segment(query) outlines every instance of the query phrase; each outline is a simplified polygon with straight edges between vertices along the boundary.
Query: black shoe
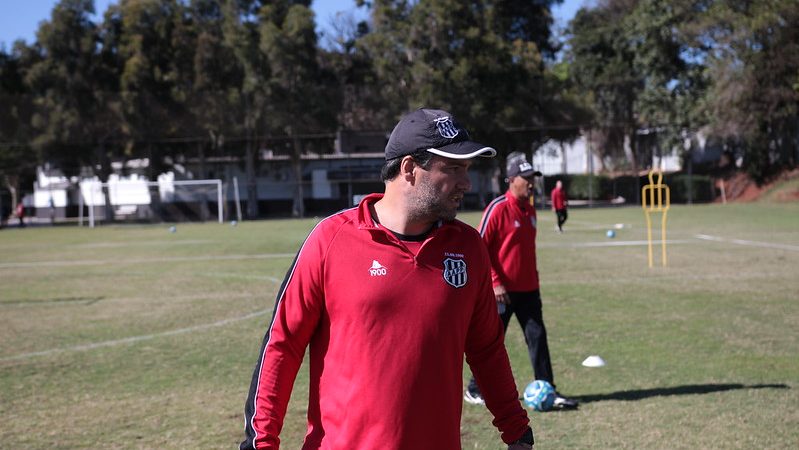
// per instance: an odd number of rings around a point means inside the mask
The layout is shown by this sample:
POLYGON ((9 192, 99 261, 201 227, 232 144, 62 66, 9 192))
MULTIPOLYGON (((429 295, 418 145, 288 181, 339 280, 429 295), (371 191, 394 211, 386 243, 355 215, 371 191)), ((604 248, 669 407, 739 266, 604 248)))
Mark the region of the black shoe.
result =
POLYGON ((475 385, 470 385, 466 390, 464 394, 464 399, 467 403, 477 405, 485 405, 485 402, 478 387, 475 385))
POLYGON ((574 409, 578 408, 578 401, 574 400, 561 395, 560 393, 556 392, 556 396, 553 405, 553 409, 574 409))

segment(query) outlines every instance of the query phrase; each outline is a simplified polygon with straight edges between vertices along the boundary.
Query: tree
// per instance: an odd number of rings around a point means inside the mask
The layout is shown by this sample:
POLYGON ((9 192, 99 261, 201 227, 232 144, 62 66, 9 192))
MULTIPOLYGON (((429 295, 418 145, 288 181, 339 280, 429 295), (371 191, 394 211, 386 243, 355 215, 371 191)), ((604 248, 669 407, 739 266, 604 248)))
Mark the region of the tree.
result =
MULTIPOLYGON (((63 0, 54 7, 50 21, 43 22, 37 33, 37 43, 34 47, 39 54, 39 58, 32 64, 26 74, 26 82, 34 96, 35 111, 32 117, 32 125, 37 134, 31 141, 32 146, 38 150, 40 160, 50 162, 60 167, 67 173, 78 173, 82 167, 103 167, 102 172, 110 172, 106 142, 112 137, 118 135, 120 128, 118 103, 115 99, 117 76, 110 52, 102 46, 102 40, 97 26, 89 19, 95 9, 92 0, 63 0)), ((110 207, 105 210, 110 216, 110 207)))
POLYGON ((393 126, 396 115, 400 113, 395 102, 390 101, 378 82, 377 67, 365 43, 370 36, 370 26, 368 21, 357 21, 350 15, 342 15, 332 24, 333 32, 327 36, 329 44, 327 48, 320 48, 319 60, 322 70, 330 72, 335 78, 336 88, 327 90, 336 95, 329 98, 329 105, 336 113, 337 128, 348 130, 384 130, 393 126))
POLYGON ((552 18, 549 8, 558 1, 519 2, 511 1, 494 1, 464 2, 445 0, 415 2, 383 0, 372 2, 372 32, 363 38, 363 47, 370 52, 385 92, 400 105, 399 113, 422 106, 442 106, 473 125, 476 135, 481 135, 500 146, 514 144, 506 128, 541 124, 548 93, 543 90, 544 58, 553 53, 555 47, 550 43, 552 18))
POLYGON ((666 2, 659 0, 640 0, 627 21, 631 25, 628 32, 633 45, 634 53, 633 68, 643 79, 643 86, 634 106, 638 126, 654 137, 657 145, 669 152, 680 145, 685 138, 693 136, 706 122, 699 109, 700 98, 705 94, 708 83, 704 68, 681 28, 698 14, 694 0, 666 2))
POLYGON ((293 216, 304 217, 304 196, 302 167, 300 159, 304 150, 299 136, 325 128, 331 129, 335 119, 326 103, 324 86, 331 84, 334 78, 321 70, 317 58, 317 41, 313 16, 309 1, 275 1, 261 8, 260 47, 270 68, 270 76, 267 80, 269 126, 272 131, 287 135, 293 144, 291 154, 296 182, 293 216))
POLYGON ((579 10, 570 25, 569 55, 570 75, 581 90, 591 96, 597 122, 603 142, 596 146, 603 161, 617 159, 624 154, 631 168, 636 173, 638 165, 634 147, 637 125, 634 106, 645 82, 635 69, 635 53, 628 35, 628 24, 626 19, 634 8, 635 0, 612 0, 596 8, 579 10))
POLYGON ((236 112, 236 119, 240 125, 237 129, 243 136, 245 144, 245 168, 247 179, 247 213, 250 218, 256 218, 258 214, 258 200, 256 178, 256 149, 254 148, 258 127, 264 116, 263 112, 266 104, 266 79, 269 75, 269 67, 259 48, 260 37, 258 23, 258 15, 261 5, 259 1, 249 0, 226 0, 223 5, 224 24, 223 31, 226 46, 232 49, 238 69, 243 74, 239 84, 234 86, 230 94, 230 101, 237 105, 236 112))
POLYGON ((118 50, 122 63, 122 72, 119 79, 127 139, 124 155, 128 157, 148 157, 151 169, 166 155, 153 153, 156 141, 180 135, 191 119, 187 111, 186 100, 191 89, 189 82, 192 71, 192 49, 185 18, 185 9, 182 3, 175 0, 160 1, 156 0, 124 0, 117 6, 120 28, 118 50))
POLYGON ((198 144, 198 154, 200 161, 200 178, 206 178, 205 161, 205 143, 210 141, 210 150, 216 153, 220 151, 227 137, 235 137, 238 130, 237 115, 230 113, 236 110, 238 93, 243 81, 243 72, 236 58, 234 49, 230 48, 224 34, 224 12, 221 4, 214 0, 192 0, 188 7, 187 13, 191 28, 189 41, 182 44, 193 51, 191 71, 186 82, 190 87, 187 107, 190 112, 191 124, 187 124, 186 131, 190 131, 204 138, 198 144))
MULTIPOLYGON (((544 58, 555 49, 549 42, 552 19, 549 9, 556 1, 519 2, 515 1, 486 1, 464 2, 453 0, 440 0, 413 2, 404 1, 379 0, 372 3, 372 32, 364 37, 363 44, 375 65, 382 94, 396 114, 423 106, 447 109, 469 125, 473 138, 489 142, 503 153, 527 148, 532 140, 542 140, 541 130, 550 93, 544 90, 545 82, 544 58)), ((491 171, 493 162, 479 161, 477 168, 484 172, 491 171)))
POLYGON ((544 127, 546 127, 546 138, 556 141, 559 145, 562 156, 561 173, 568 173, 566 149, 564 144, 571 144, 581 136, 581 130, 590 126, 594 119, 590 96, 585 96, 569 76, 569 63, 565 61, 561 61, 549 67, 544 77, 545 91, 552 93, 546 108, 542 111, 544 127))
MULTIPOLYGON (((23 41, 17 41, 10 53, 6 53, 4 48, 0 48, 0 105, 4 105, 0 110, 0 175, 3 185, 9 190, 11 197, 11 205, 0 205, 0 215, 4 215, 8 207, 12 212, 21 199, 19 195, 22 178, 28 177, 33 178, 34 169, 38 159, 30 147, 31 132, 30 123, 33 105, 32 98, 24 82, 24 68, 27 59, 24 55, 31 54, 30 50, 23 41)), ((5 217, 0 217, 1 224, 5 217)))
MULTIPOLYGON (((796 86, 799 61, 799 4, 789 0, 754 2, 743 0, 726 0, 711 2, 700 0, 605 0, 596 9, 579 11, 572 23, 570 59, 573 79, 592 96, 600 126, 609 143, 605 156, 613 156, 622 138, 634 146, 636 129, 656 131, 659 144, 669 149, 707 125, 713 135, 733 146, 743 157, 745 168, 760 182, 776 171, 797 165, 797 137, 799 133, 799 93, 796 86)), ((635 169, 639 152, 632 148, 627 157, 635 169)))
POLYGON ((789 0, 773 0, 758 2, 738 0, 724 0, 702 5, 701 14, 684 27, 700 50, 713 83, 703 99, 704 111, 710 119, 711 131, 729 142, 736 143, 748 172, 760 183, 783 168, 795 167, 799 161, 799 84, 799 3, 789 0))
POLYGON ((28 70, 25 80, 35 98, 36 109, 31 121, 37 133, 31 144, 39 150, 41 159, 53 162, 69 173, 76 173, 81 166, 96 162, 95 144, 114 131, 108 129, 108 119, 115 116, 113 105, 106 101, 105 95, 112 90, 115 80, 113 71, 104 66, 99 49, 100 38, 97 27, 89 18, 94 12, 93 2, 89 0, 63 0, 53 8, 51 20, 42 23, 37 33, 37 43, 35 47, 40 57, 28 70))

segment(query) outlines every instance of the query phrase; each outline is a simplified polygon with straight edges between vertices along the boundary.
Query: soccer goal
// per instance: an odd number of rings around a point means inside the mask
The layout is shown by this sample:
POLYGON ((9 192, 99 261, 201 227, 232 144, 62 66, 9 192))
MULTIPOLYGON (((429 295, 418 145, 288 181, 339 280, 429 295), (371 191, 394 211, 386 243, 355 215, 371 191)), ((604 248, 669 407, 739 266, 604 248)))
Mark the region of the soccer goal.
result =
POLYGON ((134 176, 125 179, 113 176, 105 184, 97 180, 85 180, 80 183, 79 208, 79 224, 83 225, 85 214, 89 227, 94 227, 99 223, 111 221, 118 222, 194 222, 217 221, 223 224, 225 213, 224 186, 222 180, 217 179, 205 180, 174 180, 169 177, 159 177, 159 181, 153 182, 134 176))

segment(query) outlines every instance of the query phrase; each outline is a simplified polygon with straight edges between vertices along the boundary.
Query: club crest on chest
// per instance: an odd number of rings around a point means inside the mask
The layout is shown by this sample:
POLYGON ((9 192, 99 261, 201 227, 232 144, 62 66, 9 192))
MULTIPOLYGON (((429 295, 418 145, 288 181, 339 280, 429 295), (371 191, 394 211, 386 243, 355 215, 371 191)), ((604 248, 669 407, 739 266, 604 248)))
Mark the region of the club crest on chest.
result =
POLYGON ((443 277, 446 282, 456 288, 464 287, 468 279, 466 262, 463 259, 447 258, 443 262, 443 277))

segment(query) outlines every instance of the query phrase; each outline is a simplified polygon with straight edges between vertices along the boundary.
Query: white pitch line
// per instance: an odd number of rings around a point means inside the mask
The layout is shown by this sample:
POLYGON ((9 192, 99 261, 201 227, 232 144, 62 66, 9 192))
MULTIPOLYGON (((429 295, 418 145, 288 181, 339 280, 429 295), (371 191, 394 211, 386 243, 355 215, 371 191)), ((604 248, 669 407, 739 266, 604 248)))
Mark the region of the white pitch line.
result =
MULTIPOLYGON (((639 241, 620 241, 594 242, 572 243, 543 243, 536 246, 539 248, 561 248, 565 247, 580 248, 607 247, 638 246, 646 246, 650 242, 641 240, 639 241)), ((666 240, 666 244, 688 244, 695 241, 690 240, 666 240)), ((652 240, 652 245, 660 245, 662 241, 660 240, 652 240)))
MULTIPOLYGON (((577 220, 568 220, 567 224, 575 225, 579 225, 576 229, 589 229, 593 230, 600 229, 614 229, 616 224, 604 224, 593 222, 577 220)), ((631 226, 627 224, 624 224, 624 228, 630 228, 631 226)), ((564 225, 565 228, 568 229, 570 225, 564 225)), ((555 222, 555 220, 552 221, 555 222)))
POLYGON ((211 323, 146 335, 136 336, 120 339, 74 346, 20 354, 6 357, 0 357, 0 362, 12 361, 50 355, 58 353, 78 351, 86 351, 104 347, 108 347, 139 342, 156 338, 183 334, 226 325, 232 323, 250 319, 256 317, 267 314, 270 310, 262 310, 243 316, 226 319, 211 323))
POLYGON ((268 276, 255 275, 247 274, 231 273, 223 272, 207 272, 205 273, 199 273, 199 275, 210 277, 223 278, 249 279, 256 280, 263 280, 270 281, 279 285, 282 281, 274 277, 268 276))
POLYGON ((799 245, 782 244, 763 242, 753 241, 738 239, 733 239, 716 236, 702 234, 698 234, 694 236, 698 239, 719 242, 725 242, 740 245, 786 250, 793 251, 799 251, 799 245))
POLYGON ((295 253, 282 253, 278 254, 235 255, 219 255, 180 257, 148 258, 141 258, 125 259, 125 258, 106 260, 86 260, 68 261, 60 260, 0 263, 0 269, 17 268, 48 267, 80 266, 93 265, 126 264, 134 264, 168 262, 187 262, 194 261, 227 260, 264 259, 287 258, 294 257, 295 253))
MULTIPOLYGON (((106 304, 112 302, 120 303, 129 302, 150 301, 154 300, 152 296, 116 297, 108 298, 102 297, 74 300, 76 301, 52 300, 24 300, 0 302, 0 308, 9 307, 28 307, 55 306, 90 305, 99 302, 106 304)), ((169 302, 199 300, 203 300, 211 298, 207 293, 205 294, 173 295, 169 297, 169 302)), ((253 298, 253 295, 244 293, 238 294, 226 293, 225 299, 253 298)), ((281 280, 273 277, 266 276, 257 278, 280 284, 281 280)), ((199 274, 205 276, 212 276, 209 274, 199 274)))
POLYGON ((75 244, 71 247, 78 248, 110 248, 133 247, 151 246, 157 247, 173 245, 197 245, 215 242, 211 240, 155 240, 153 241, 114 242, 95 242, 80 244, 75 244))

